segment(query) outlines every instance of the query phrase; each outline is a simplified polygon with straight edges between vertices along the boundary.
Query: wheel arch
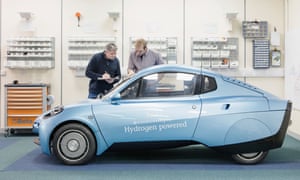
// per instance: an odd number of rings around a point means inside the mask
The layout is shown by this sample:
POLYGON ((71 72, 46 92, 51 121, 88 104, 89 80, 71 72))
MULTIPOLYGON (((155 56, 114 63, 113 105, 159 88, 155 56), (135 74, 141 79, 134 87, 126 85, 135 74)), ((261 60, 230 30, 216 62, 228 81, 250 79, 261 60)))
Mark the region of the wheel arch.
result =
POLYGON ((239 143, 252 141, 268 137, 272 135, 272 132, 266 124, 262 121, 258 119, 254 118, 244 118, 234 123, 228 130, 224 138, 224 145, 233 144, 237 144, 239 143))
POLYGON ((65 121, 59 124, 55 127, 51 133, 49 141, 50 152, 52 153, 52 143, 55 132, 60 128, 65 125, 74 123, 79 124, 87 128, 92 134, 96 142, 96 155, 98 155, 102 153, 108 148, 106 143, 103 137, 101 132, 95 128, 93 128, 91 124, 85 123, 81 121, 72 119, 74 120, 71 120, 65 121))

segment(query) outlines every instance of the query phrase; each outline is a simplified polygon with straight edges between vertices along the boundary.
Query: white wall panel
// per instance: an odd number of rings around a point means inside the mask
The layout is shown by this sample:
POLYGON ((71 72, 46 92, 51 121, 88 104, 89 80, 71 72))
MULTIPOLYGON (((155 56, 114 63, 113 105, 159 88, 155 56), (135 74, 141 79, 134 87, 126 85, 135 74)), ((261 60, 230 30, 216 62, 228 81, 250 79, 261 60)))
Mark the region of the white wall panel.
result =
POLYGON ((62 100, 63 104, 68 104, 75 103, 83 99, 87 98, 88 94, 88 86, 89 80, 86 76, 78 77, 76 76, 76 72, 68 67, 68 39, 73 36, 78 37, 92 36, 93 37, 109 37, 113 36, 117 37, 117 45, 119 48, 117 55, 122 63, 122 5, 122 1, 118 0, 64 0, 63 2, 62 35, 63 39, 62 50, 62 55, 63 59, 62 66, 63 69, 62 74, 62 100), (119 12, 121 17, 116 20, 117 31, 113 31, 114 24, 113 20, 109 17, 108 12, 119 12), (80 12, 82 16, 80 20, 80 25, 79 28, 77 22, 77 18, 75 15, 76 12, 80 12))
POLYGON ((286 39, 285 44, 286 42, 285 67, 285 97, 290 99, 293 103, 294 110, 292 113, 292 124, 289 129, 292 133, 297 135, 298 139, 300 136, 300 123, 299 119, 300 115, 300 93, 299 95, 300 87, 300 73, 299 52, 300 30, 300 22, 298 17, 300 16, 299 8, 300 6, 300 0, 285 0, 287 6, 286 9, 287 20, 286 25, 286 39))
MULTIPOLYGON (((61 96, 60 92, 61 88, 60 84, 61 80, 59 63, 61 60, 60 54, 61 54, 60 48, 61 32, 60 24, 61 12, 60 0, 26 0, 26 4, 24 0, 2 0, 1 19, 2 26, 1 33, 1 48, 2 50, 1 55, 2 71, 5 71, 6 76, 1 76, 1 86, 4 87, 4 84, 8 83, 12 83, 13 80, 17 80, 21 83, 43 83, 50 84, 51 92, 57 99, 56 103, 60 103, 61 96), (5 69, 4 66, 6 58, 6 44, 8 38, 18 37, 21 36, 47 36, 55 37, 56 48, 55 49, 55 68, 53 69, 42 70, 26 69, 5 69), (33 17, 30 23, 26 23, 19 14, 19 12, 32 12, 33 17), (34 29, 36 31, 27 31, 30 25, 30 29, 34 29)), ((4 88, 1 89, 1 122, 0 127, 4 127, 4 96, 4 88)))
POLYGON ((191 55, 190 51, 191 47, 191 37, 236 37, 240 38, 240 45, 239 52, 240 58, 242 58, 243 52, 242 44, 241 27, 241 23, 244 17, 244 1, 238 0, 186 0, 185 21, 186 37, 185 35, 186 43, 185 45, 186 49, 186 54, 185 58, 186 60, 186 64, 191 64, 191 55), (230 25, 226 16, 228 12, 229 13, 237 13, 237 17, 232 22, 232 28, 230 25))
POLYGON ((183 10, 183 0, 127 0, 124 3, 124 62, 124 67, 127 68, 128 61, 129 55, 131 49, 130 44, 130 37, 177 37, 178 51, 178 62, 182 63, 183 58, 182 54, 183 30, 183 15, 184 17, 183 10))

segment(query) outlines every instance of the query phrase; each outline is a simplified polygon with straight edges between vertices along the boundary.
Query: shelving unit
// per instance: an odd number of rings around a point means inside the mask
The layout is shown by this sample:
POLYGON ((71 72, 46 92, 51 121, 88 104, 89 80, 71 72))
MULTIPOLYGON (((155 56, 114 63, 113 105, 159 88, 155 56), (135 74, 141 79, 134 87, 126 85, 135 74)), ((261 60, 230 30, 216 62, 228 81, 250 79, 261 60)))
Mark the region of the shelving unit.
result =
POLYGON ((72 69, 75 69, 81 71, 85 69, 91 57, 96 53, 104 51, 106 44, 113 42, 113 43, 117 42, 115 37, 69 37, 68 44, 68 67, 72 69))
POLYGON ((193 37, 191 41, 192 43, 191 47, 192 53, 191 51, 192 59, 192 66, 198 67, 211 68, 237 68, 238 66, 238 48, 239 50, 238 42, 238 38, 231 37, 225 38, 226 37, 214 38, 197 38, 193 37))
MULTIPOLYGON (((176 64, 177 62, 177 38, 175 37, 146 37, 145 40, 147 40, 148 44, 149 45, 147 45, 149 49, 152 49, 160 53, 162 57, 166 64, 176 64)), ((130 51, 132 51, 134 48, 135 41, 139 38, 133 37, 130 38, 131 47, 130 51)))
POLYGON ((55 56, 55 41, 54 37, 19 37, 15 38, 7 40, 7 61, 5 66, 8 68, 29 68, 44 69, 53 68, 55 64, 54 62, 55 56))
POLYGON ((266 21, 243 21, 242 24, 243 34, 244 38, 267 38, 268 36, 268 22, 266 21))
POLYGON ((270 60, 270 44, 269 40, 263 39, 256 39, 254 40, 253 41, 253 67, 254 69, 265 68, 269 68, 271 63, 270 60))
POLYGON ((5 93, 6 97, 5 106, 5 114, 6 122, 5 120, 6 132, 7 137, 11 134, 11 130, 24 129, 31 129, 34 121, 38 116, 44 112, 49 109, 47 104, 48 86, 45 84, 5 84, 5 93))

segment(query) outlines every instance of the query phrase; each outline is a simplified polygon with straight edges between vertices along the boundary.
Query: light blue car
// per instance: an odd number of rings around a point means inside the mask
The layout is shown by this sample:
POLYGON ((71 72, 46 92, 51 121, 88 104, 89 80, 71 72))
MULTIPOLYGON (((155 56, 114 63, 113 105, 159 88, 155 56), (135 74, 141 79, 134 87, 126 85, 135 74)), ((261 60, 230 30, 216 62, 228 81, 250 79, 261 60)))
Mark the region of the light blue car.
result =
POLYGON ((290 120, 292 102, 280 99, 264 91, 238 80, 218 74, 204 69, 189 67, 181 65, 158 65, 141 71, 130 78, 123 81, 115 87, 101 99, 89 100, 69 106, 59 106, 43 114, 36 119, 32 130, 40 136, 34 140, 40 145, 43 153, 55 155, 62 163, 72 165, 89 163, 96 155, 100 155, 105 151, 112 148, 120 150, 133 148, 133 149, 168 148, 197 144, 201 144, 218 151, 227 153, 237 162, 243 164, 255 164, 261 162, 266 156, 270 149, 278 148, 282 146, 290 120))

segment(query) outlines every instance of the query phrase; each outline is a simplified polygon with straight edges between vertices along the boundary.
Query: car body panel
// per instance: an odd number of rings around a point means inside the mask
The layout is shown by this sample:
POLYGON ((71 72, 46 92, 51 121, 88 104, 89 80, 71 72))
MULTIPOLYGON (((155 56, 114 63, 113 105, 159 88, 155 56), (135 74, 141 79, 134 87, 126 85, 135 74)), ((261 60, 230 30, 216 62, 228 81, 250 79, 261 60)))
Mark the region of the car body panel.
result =
POLYGON ((269 120, 279 115, 281 116, 284 113, 280 112, 274 113, 275 112, 261 113, 255 112, 257 113, 247 113, 247 117, 243 114, 238 114, 205 116, 201 116, 194 138, 198 141, 210 147, 227 145, 257 140, 271 136, 277 133, 278 129, 281 125, 281 121, 277 120, 272 121, 272 124, 264 121, 269 120))
POLYGON ((193 96, 188 99, 186 97, 176 98, 169 98, 165 99, 161 98, 146 100, 148 99, 119 100, 118 104, 109 107, 102 111, 99 110, 103 108, 100 104, 93 106, 96 118, 100 128, 109 145, 118 142, 145 141, 179 140, 192 139, 200 113, 201 107, 201 102, 198 96, 193 96))
MULTIPOLYGON (((77 105, 68 106, 64 107, 64 113, 60 113, 55 116, 54 118, 50 117, 46 119, 43 119, 43 115, 42 115, 36 119, 35 123, 39 123, 39 128, 38 132, 42 150, 44 152, 47 154, 51 154, 50 143, 51 145, 51 138, 57 127, 62 126, 60 125, 72 122, 79 122, 90 128, 91 130, 94 134, 99 148, 98 149, 97 153, 99 154, 103 152, 107 149, 107 145, 103 138, 103 137, 98 127, 91 110, 91 105, 96 101, 94 100, 90 100, 88 101, 83 102, 85 103, 80 103, 77 105)), ((33 126, 33 129, 35 129, 35 126, 33 126)), ((46 114, 49 112, 45 113, 46 114)))
MULTIPOLYGON (((203 69, 177 65, 161 65, 144 69, 129 79, 124 80, 101 99, 89 100, 73 105, 66 106, 58 110, 50 110, 36 119, 32 130, 39 135, 41 148, 44 153, 51 154, 51 139, 58 128, 67 123, 76 122, 88 127, 96 139, 97 145, 96 155, 99 155, 109 148, 116 144, 148 143, 156 146, 161 142, 182 142, 178 144, 190 144, 185 142, 200 143, 209 147, 228 151, 234 153, 264 150, 281 147, 290 118, 291 108, 291 102, 279 98, 265 91, 238 80, 203 69), (144 82, 144 78, 159 73, 156 77, 165 78, 172 73, 189 76, 193 75, 190 85, 195 86, 194 94, 183 95, 124 98, 124 92, 137 83, 139 89, 144 82)), ((186 89, 185 78, 183 81, 180 76, 178 82, 184 81, 182 88, 186 89)), ((171 81, 167 84, 175 83, 171 81)))

